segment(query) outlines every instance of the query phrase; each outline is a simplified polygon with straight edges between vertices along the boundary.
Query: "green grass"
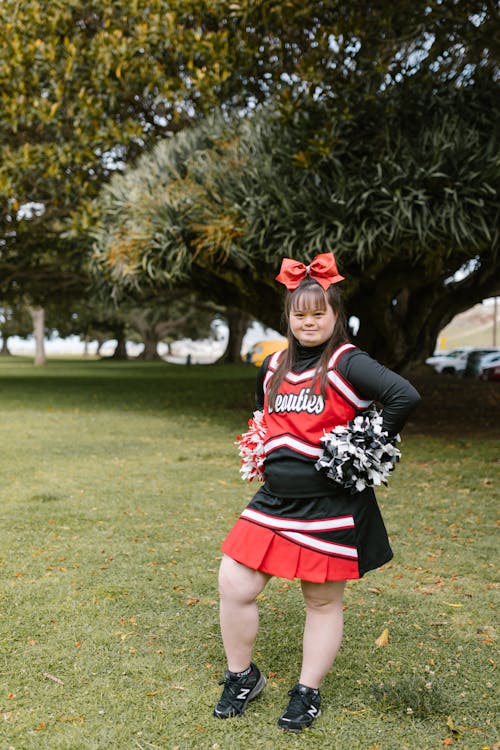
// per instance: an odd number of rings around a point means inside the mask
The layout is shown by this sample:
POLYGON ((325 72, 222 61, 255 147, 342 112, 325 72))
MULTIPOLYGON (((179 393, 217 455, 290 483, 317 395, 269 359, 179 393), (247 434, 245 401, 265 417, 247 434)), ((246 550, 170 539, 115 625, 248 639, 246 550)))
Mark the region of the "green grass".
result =
POLYGON ((463 750, 494 747, 496 740, 496 701, 494 592, 496 548, 493 541, 495 490, 498 486, 498 452, 494 440, 439 439, 414 433, 402 442, 403 462, 379 497, 395 552, 394 562, 347 587, 345 638, 338 661, 322 688, 324 711, 312 729, 297 737, 280 733, 275 724, 298 673, 303 610, 298 584, 274 579, 261 597, 261 630, 254 658, 268 675, 268 688, 240 719, 220 723, 211 716, 225 662, 218 629, 216 580, 221 540, 255 488, 240 481, 234 436, 243 429, 251 410, 255 370, 247 367, 178 367, 157 363, 57 360, 40 369, 19 358, 0 361, 0 416, 2 427, 0 565, 0 750, 163 750, 265 748, 348 748, 352 750, 434 750, 450 744, 463 750), (374 641, 387 627, 390 644, 377 650, 374 641))

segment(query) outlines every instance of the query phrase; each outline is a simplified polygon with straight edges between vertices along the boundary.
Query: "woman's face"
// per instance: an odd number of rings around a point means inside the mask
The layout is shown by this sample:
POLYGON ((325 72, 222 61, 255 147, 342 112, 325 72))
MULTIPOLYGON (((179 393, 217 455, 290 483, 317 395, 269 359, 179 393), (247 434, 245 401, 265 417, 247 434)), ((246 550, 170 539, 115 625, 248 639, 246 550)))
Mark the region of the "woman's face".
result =
POLYGON ((303 303, 300 307, 290 310, 289 323, 290 329, 293 335, 302 346, 311 347, 319 346, 328 340, 332 336, 337 317, 332 308, 325 300, 325 307, 320 306, 320 303, 308 302, 307 298, 303 298, 303 303))

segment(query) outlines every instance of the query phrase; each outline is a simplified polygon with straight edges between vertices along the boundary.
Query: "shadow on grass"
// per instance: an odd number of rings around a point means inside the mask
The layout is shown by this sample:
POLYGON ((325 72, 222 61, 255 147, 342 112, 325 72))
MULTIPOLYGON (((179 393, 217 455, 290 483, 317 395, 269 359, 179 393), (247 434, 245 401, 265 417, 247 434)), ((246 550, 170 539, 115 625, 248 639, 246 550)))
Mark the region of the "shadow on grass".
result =
POLYGON ((23 408, 50 409, 107 410, 135 411, 161 414, 167 410, 172 413, 193 414, 223 421, 225 412, 241 412, 247 416, 253 409, 253 397, 256 369, 242 365, 183 366, 160 362, 147 363, 135 361, 122 362, 111 360, 50 360, 44 368, 35 368, 31 361, 14 359, 0 361, 0 377, 1 399, 4 408, 14 408, 22 404, 23 408))

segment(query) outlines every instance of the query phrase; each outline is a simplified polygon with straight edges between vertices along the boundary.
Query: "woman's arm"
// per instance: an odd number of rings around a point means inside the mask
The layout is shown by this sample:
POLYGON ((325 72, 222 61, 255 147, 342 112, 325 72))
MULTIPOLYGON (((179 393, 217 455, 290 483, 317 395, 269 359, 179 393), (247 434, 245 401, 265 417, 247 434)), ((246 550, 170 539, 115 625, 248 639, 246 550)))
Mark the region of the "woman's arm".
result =
POLYGON ((341 359, 338 366, 339 371, 361 396, 378 402, 382 405, 383 427, 391 437, 401 431, 409 416, 420 402, 421 398, 417 390, 404 378, 379 363, 362 350, 354 349, 346 352, 341 359))

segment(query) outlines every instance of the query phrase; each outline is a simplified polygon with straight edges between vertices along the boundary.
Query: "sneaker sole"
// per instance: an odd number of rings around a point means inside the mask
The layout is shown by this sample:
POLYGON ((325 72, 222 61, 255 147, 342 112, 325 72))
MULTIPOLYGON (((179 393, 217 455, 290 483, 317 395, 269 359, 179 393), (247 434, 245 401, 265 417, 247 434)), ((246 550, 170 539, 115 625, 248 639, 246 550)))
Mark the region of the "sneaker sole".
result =
POLYGON ((282 729, 284 731, 295 733, 299 733, 305 729, 309 728, 313 723, 321 714, 321 710, 319 710, 315 717, 308 723, 297 727, 297 726, 293 727, 280 723, 284 721, 281 716, 277 723, 278 728, 282 729))

